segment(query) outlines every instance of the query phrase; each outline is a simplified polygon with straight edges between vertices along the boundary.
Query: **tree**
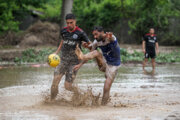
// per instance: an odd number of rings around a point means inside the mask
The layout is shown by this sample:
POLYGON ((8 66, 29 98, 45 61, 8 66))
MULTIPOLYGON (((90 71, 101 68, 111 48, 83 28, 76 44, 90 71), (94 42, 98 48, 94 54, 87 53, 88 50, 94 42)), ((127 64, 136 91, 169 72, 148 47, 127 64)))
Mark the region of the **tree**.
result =
POLYGON ((18 25, 20 25, 18 24, 21 22, 16 19, 18 16, 22 18, 27 11, 28 13, 28 6, 41 7, 42 5, 43 4, 47 2, 47 0, 33 0, 35 1, 29 0, 0 0, 0 34, 8 31, 18 31, 19 27, 18 25))
POLYGON ((60 26, 61 28, 65 27, 66 23, 65 18, 66 14, 73 12, 72 11, 73 4, 73 0, 64 0, 62 1, 61 14, 61 19, 60 26))

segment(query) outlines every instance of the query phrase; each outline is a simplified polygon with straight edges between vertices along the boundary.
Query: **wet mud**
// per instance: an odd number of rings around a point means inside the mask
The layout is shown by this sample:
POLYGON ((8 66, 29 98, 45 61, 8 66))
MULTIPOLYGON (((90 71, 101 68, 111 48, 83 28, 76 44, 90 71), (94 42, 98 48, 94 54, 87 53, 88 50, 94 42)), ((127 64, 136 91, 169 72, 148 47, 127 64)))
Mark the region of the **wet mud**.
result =
MULTIPOLYGON (((33 68, 11 68, 1 69, 0 73, 1 77, 0 82, 0 119, 5 120, 180 120, 180 76, 179 65, 163 66, 158 66, 155 74, 144 74, 142 70, 141 65, 137 66, 121 66, 118 73, 117 77, 114 82, 111 89, 110 100, 106 106, 101 106, 101 102, 104 82, 105 78, 103 73, 99 72, 95 65, 86 70, 87 66, 84 66, 79 72, 75 82, 78 91, 72 92, 65 90, 64 85, 64 77, 59 86, 59 93, 54 101, 50 101, 50 90, 53 74, 53 69, 47 67, 33 68)), ((151 71, 151 67, 147 67, 147 71, 151 71)))

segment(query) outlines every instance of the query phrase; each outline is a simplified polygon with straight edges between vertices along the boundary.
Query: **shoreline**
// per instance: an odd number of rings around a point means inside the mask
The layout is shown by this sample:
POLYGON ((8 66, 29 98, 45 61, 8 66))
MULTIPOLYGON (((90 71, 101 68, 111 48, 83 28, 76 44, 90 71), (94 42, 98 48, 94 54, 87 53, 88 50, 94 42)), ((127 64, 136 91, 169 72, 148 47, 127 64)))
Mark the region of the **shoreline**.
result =
MULTIPOLYGON (((0 69, 8 67, 20 66, 24 66, 37 67, 49 67, 47 66, 51 67, 48 65, 49 64, 45 62, 45 63, 36 62, 32 63, 33 62, 18 63, 6 61, 2 62, 0 62, 0 69)), ((128 62, 123 62, 122 61, 121 66, 125 66, 126 65, 131 66, 142 65, 142 61, 126 61, 128 62)), ((163 62, 161 63, 156 62, 157 65, 169 65, 174 64, 172 65, 176 64, 180 64, 179 62, 164 63, 163 62)), ((95 62, 86 63, 82 66, 90 66, 88 65, 93 66, 91 65, 95 66, 96 66, 96 62, 94 61, 95 62)), ((150 65, 151 64, 149 61, 147 65, 150 65)))

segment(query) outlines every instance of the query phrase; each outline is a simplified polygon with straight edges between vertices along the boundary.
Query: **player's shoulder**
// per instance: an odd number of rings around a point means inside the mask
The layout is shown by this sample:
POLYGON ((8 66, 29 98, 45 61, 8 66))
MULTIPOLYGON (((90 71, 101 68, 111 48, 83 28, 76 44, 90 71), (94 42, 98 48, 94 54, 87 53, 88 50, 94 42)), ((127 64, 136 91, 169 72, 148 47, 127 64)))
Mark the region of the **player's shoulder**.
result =
POLYGON ((150 33, 146 33, 148 34, 145 34, 145 36, 157 36, 156 34, 152 34, 152 35, 150 33))
POLYGON ((154 33, 153 36, 157 37, 156 33, 155 35, 154 33))
POLYGON ((80 34, 85 32, 79 27, 77 26, 76 25, 75 32, 81 33, 80 34))
POLYGON ((150 33, 146 33, 145 36, 150 36, 151 34, 150 33))
POLYGON ((67 32, 68 31, 68 27, 63 27, 65 28, 61 29, 61 33, 67 32))

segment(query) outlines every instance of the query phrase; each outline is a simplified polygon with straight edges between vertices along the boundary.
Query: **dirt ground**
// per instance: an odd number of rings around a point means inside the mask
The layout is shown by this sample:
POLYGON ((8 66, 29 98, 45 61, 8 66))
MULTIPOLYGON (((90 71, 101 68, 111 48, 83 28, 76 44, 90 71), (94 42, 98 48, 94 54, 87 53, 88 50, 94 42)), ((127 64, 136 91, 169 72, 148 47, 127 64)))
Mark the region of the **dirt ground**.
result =
MULTIPOLYGON (((43 119, 50 120, 164 120, 180 120, 180 96, 179 98, 180 92, 178 91, 174 92, 173 90, 163 89, 157 91, 152 89, 151 90, 151 86, 146 86, 143 91, 136 90, 130 91, 124 90, 127 88, 121 88, 122 93, 118 93, 114 92, 111 96, 111 101, 108 105, 104 106, 97 105, 91 106, 82 105, 78 106, 73 106, 69 100, 70 95, 67 91, 62 92, 54 102, 48 102, 46 98, 42 97, 42 93, 41 95, 33 94, 35 95, 29 94, 22 95, 17 92, 17 90, 22 90, 24 91, 29 88, 24 87, 18 88, 13 88, 1 90, 0 91, 1 96, 0 99, 1 108, 0 106, 0 117, 1 119, 5 118, 7 120, 12 120, 9 118, 14 118, 14 120, 20 120, 17 118, 21 118, 25 120, 28 118, 35 120, 39 120, 43 119), (2 95, 6 92, 10 92, 12 90, 19 94, 13 95, 2 95), (173 101, 172 99, 173 96, 173 101)), ((37 89, 34 85, 33 89, 37 89)))

